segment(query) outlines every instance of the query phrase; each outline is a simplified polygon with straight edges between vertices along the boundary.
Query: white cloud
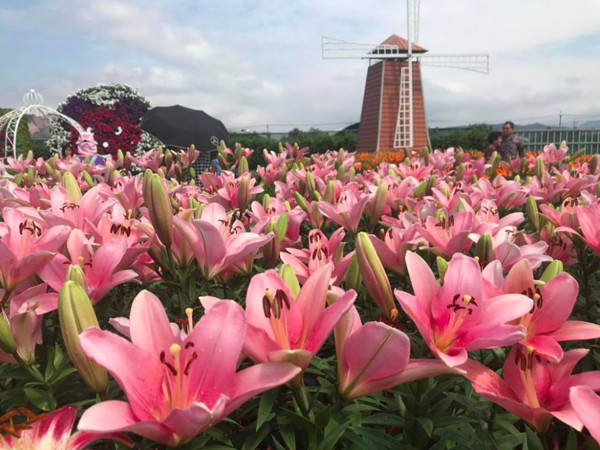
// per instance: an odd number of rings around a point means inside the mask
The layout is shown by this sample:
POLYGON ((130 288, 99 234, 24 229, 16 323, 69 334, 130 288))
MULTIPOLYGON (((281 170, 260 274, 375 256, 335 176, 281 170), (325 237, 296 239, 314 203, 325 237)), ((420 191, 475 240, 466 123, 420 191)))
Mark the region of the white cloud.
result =
MULTIPOLYGON (((290 0, 282 3, 269 0, 230 0, 219 2, 207 0, 96 0, 88 3, 74 0, 46 0, 32 9, 0 10, 0 24, 27 37, 27 30, 44 30, 58 35, 67 31, 93 38, 92 54, 102 54, 97 63, 79 67, 70 65, 69 56, 54 52, 54 58, 64 58, 65 71, 45 72, 39 68, 40 85, 49 100, 60 101, 75 89, 102 82, 125 82, 136 86, 154 105, 185 104, 220 116, 227 125, 241 127, 259 123, 318 124, 353 121, 359 118, 367 67, 365 60, 321 60, 320 36, 327 35, 351 41, 379 43, 391 33, 406 34, 405 2, 384 0, 290 0)), ((434 53, 491 52, 491 75, 424 67, 427 108, 430 121, 441 125, 508 118, 532 118, 557 115, 560 110, 581 114, 599 112, 594 101, 600 95, 596 75, 600 70, 598 55, 575 51, 587 36, 600 46, 600 3, 596 0, 503 0, 421 0, 420 43, 434 53)), ((11 82, 6 99, 16 101, 29 86, 23 81, 11 82)))

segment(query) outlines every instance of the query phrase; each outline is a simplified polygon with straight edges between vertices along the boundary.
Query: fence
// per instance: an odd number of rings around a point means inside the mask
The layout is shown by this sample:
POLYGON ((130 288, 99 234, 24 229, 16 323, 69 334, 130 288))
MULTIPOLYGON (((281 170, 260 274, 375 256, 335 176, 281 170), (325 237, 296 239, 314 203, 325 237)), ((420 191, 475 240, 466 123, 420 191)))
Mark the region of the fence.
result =
POLYGON ((574 151, 585 148, 587 154, 593 154, 600 153, 600 129, 554 129, 552 130, 520 131, 515 133, 523 139, 525 149, 536 152, 542 150, 545 145, 553 142, 557 147, 562 141, 566 141, 570 149, 574 151))

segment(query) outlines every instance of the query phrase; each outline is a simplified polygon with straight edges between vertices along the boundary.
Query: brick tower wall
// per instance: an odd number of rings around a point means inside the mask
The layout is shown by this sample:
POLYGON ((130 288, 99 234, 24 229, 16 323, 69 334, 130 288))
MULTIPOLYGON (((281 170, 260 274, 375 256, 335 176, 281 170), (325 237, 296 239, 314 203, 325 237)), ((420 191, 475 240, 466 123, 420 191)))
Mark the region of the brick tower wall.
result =
MULTIPOLYGON (((398 150, 393 147, 396 128, 400 93, 401 67, 407 67, 407 61, 384 60, 369 67, 365 89, 357 149, 366 152, 373 152, 377 150, 377 137, 379 133, 379 151, 398 150)), ((413 148, 418 149, 428 145, 428 133, 426 121, 420 66, 419 62, 413 62, 413 148)))

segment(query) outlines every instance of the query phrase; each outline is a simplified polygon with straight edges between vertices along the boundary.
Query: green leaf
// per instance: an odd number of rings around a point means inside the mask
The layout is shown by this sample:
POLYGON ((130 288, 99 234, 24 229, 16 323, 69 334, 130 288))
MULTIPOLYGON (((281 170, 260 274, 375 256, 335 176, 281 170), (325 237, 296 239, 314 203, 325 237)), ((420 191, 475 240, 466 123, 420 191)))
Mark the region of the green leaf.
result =
POLYGON ((248 437, 241 448, 241 450, 255 450, 271 432, 273 428, 271 424, 265 423, 259 430, 248 437))
POLYGON ((415 420, 420 424, 426 433, 429 438, 431 438, 434 426, 433 427, 433 422, 430 418, 426 417, 417 417, 415 420))
POLYGON ((348 427, 350 423, 349 422, 345 422, 328 434, 325 437, 321 442, 318 448, 320 450, 332 450, 335 446, 344 433, 348 427))
POLYGON ((270 420, 269 416, 271 412, 278 392, 277 388, 265 392, 261 395, 258 411, 256 427, 257 431, 264 424, 266 420, 270 420))
POLYGON ((527 445, 527 449, 530 450, 543 450, 544 448, 540 438, 537 433, 532 430, 528 427, 526 427, 527 439, 526 443, 527 445))
POLYGON ((32 388, 24 388, 25 395, 30 402, 38 408, 44 411, 51 411, 55 409, 57 405, 57 403, 53 395, 49 392, 45 390, 38 389, 32 388))
POLYGON ((54 350, 54 354, 53 363, 55 369, 58 370, 61 368, 64 361, 64 353, 61 348, 58 344, 55 344, 54 350))
POLYGON ((574 429, 571 428, 569 431, 567 440, 565 448, 565 450, 577 450, 577 435, 574 429))
POLYGON ((73 367, 71 367, 66 369, 56 376, 55 377, 51 382, 53 384, 57 383, 71 374, 77 371, 77 369, 73 367))
POLYGON ((291 422, 288 418, 284 418, 277 415, 278 430, 284 442, 290 450, 296 450, 296 444, 295 437, 294 428, 291 424, 291 422))

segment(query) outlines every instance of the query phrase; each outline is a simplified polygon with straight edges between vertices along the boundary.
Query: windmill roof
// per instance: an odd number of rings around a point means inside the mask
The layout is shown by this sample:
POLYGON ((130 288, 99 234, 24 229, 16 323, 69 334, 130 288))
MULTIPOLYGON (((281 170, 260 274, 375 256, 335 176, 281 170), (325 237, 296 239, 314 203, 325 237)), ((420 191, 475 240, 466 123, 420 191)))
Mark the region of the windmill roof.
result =
MULTIPOLYGON (((379 45, 394 45, 398 47, 400 51, 404 52, 408 52, 408 43, 407 39, 401 37, 395 34, 391 35, 379 45)), ((428 50, 424 48, 413 42, 412 45, 412 49, 413 53, 424 53, 428 51, 428 50)), ((382 50, 377 49, 372 51, 372 53, 378 53, 382 50)))

